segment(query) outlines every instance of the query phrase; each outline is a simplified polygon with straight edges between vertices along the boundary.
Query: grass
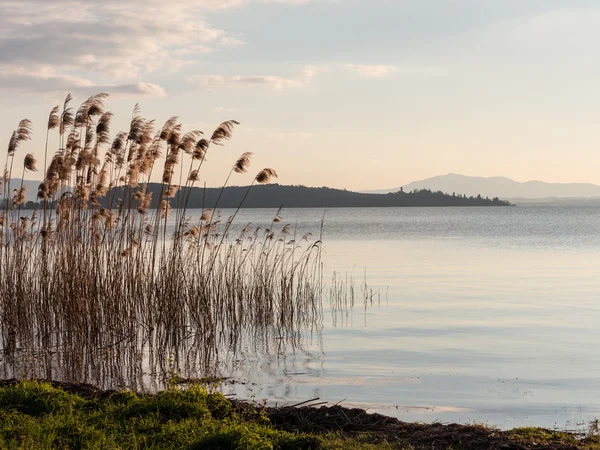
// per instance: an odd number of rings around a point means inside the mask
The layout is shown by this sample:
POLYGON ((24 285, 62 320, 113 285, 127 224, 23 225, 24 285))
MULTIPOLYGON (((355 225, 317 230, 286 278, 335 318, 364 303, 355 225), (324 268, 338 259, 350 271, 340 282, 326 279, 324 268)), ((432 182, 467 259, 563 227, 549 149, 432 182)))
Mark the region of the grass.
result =
POLYGON ((600 437, 594 429, 594 424, 591 424, 588 433, 584 436, 574 434, 562 431, 543 429, 545 428, 527 427, 517 428, 508 432, 509 436, 517 441, 524 442, 535 442, 548 445, 552 444, 561 445, 570 445, 583 450, 600 450, 600 437))
POLYGON ((318 435, 277 430, 270 424, 266 414, 249 406, 237 408, 219 393, 210 392, 204 387, 195 386, 185 390, 168 390, 153 396, 142 396, 129 392, 122 392, 99 398, 87 398, 53 387, 49 383, 24 381, 13 385, 0 388, 0 447, 15 449, 54 449, 58 448, 117 449, 321 449, 348 448, 365 449, 377 447, 359 439, 348 439, 332 433, 318 435))
POLYGON ((279 449, 400 449, 408 450, 429 449, 455 450, 466 449, 571 449, 600 450, 600 439, 594 432, 584 436, 538 428, 520 428, 505 432, 480 425, 409 424, 387 417, 339 407, 268 408, 229 400, 219 393, 198 385, 182 390, 174 387, 154 395, 141 395, 128 391, 105 391, 80 389, 80 385, 71 385, 34 381, 14 381, 0 384, 0 448, 17 449, 279 449))

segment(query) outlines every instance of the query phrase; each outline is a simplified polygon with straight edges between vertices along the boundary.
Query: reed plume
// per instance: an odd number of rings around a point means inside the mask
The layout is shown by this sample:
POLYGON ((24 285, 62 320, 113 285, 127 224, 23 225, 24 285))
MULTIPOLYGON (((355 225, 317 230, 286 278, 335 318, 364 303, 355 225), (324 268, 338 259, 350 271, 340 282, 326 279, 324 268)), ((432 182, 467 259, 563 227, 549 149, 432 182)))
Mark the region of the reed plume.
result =
MULTIPOLYGON (((231 138, 237 121, 222 122, 207 140, 200 131, 183 132, 183 125, 173 116, 156 130, 154 121, 144 118, 138 104, 133 110, 128 129, 111 136, 112 113, 106 109, 106 93, 89 97, 74 111, 70 93, 61 107, 53 107, 48 118, 43 176, 36 193, 40 203, 27 202, 27 185, 11 190, 12 164, 17 150, 32 137, 32 123, 23 119, 9 140, 7 163, 3 175, 5 200, 0 211, 0 345, 5 354, 0 366, 13 376, 73 379, 106 386, 138 387, 136 383, 148 366, 153 373, 167 373, 165 363, 174 354, 176 369, 198 376, 215 372, 222 362, 249 345, 271 347, 275 336, 290 336, 291 345, 297 345, 301 330, 312 329, 320 318, 320 271, 318 243, 300 251, 285 226, 277 232, 275 223, 268 231, 253 230, 249 223, 241 229, 240 236, 229 237, 237 212, 224 221, 218 208, 189 213, 185 209, 193 184, 199 180, 211 144, 222 145, 231 138), (150 190, 152 176, 162 179, 159 192, 150 190), (181 181, 172 179, 177 171, 181 181)), ((253 153, 245 152, 231 166, 224 187, 232 175, 247 172, 253 153)), ((34 154, 27 152, 23 161, 23 178, 38 167, 34 154)), ((277 174, 273 169, 262 169, 252 183, 266 183, 277 174)))
POLYGON ((66 129, 73 124, 74 120, 73 117, 72 108, 69 107, 70 102, 72 101, 72 97, 70 93, 66 97, 63 106, 63 111, 61 114, 59 126, 59 131, 61 136, 65 134, 66 129))
POLYGON ((25 156, 24 161, 24 166, 26 170, 31 171, 37 171, 36 166, 37 161, 32 153, 30 153, 25 156))
POLYGON ((196 146, 193 153, 193 158, 196 160, 203 160, 206 154, 206 152, 209 146, 209 142, 205 139, 200 139, 196 144, 196 146))
POLYGON ((269 168, 265 168, 259 172, 255 178, 256 182, 260 184, 264 184, 269 183, 272 178, 277 178, 277 174, 274 169, 269 168))
POLYGON ((18 128, 13 132, 9 141, 8 150, 8 156, 14 156, 16 151, 22 143, 26 141, 31 140, 31 136, 33 131, 31 121, 27 119, 24 119, 19 122, 18 128))
POLYGON ((59 106, 57 105, 52 109, 48 119, 47 130, 52 130, 58 127, 60 123, 60 117, 58 113, 59 111, 59 106))
POLYGON ((26 202, 27 198, 26 193, 28 189, 27 186, 23 186, 19 189, 14 189, 13 194, 13 199, 12 203, 13 207, 14 208, 26 202))
POLYGON ((253 154, 250 152, 244 152, 236 162, 234 165, 234 171, 237 173, 243 173, 247 172, 247 169, 250 163, 250 160, 253 154))
POLYGON ((210 140, 214 144, 219 145, 223 145, 223 141, 231 139, 234 127, 240 123, 234 120, 229 120, 221 123, 213 133, 210 140))

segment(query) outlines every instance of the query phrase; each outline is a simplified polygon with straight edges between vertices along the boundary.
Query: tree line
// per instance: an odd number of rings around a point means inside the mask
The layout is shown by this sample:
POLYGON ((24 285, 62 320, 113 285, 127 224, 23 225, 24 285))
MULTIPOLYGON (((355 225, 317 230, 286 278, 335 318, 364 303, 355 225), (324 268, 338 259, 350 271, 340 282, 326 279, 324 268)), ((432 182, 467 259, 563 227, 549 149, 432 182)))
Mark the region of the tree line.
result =
MULTIPOLYGON (((207 188, 195 187, 190 190, 182 188, 175 194, 173 205, 177 204, 189 195, 187 208, 238 208, 243 201, 242 208, 276 208, 283 206, 287 208, 314 207, 444 207, 471 206, 512 206, 509 202, 501 200, 497 197, 492 198, 452 193, 448 194, 441 191, 433 191, 428 189, 414 190, 410 192, 399 191, 387 194, 369 194, 325 187, 313 187, 272 184, 256 186, 248 192, 247 187, 237 186, 222 188, 207 188)), ((157 208, 161 190, 161 183, 148 183, 147 191, 153 193, 150 208, 157 208)), ((107 198, 125 198, 124 188, 116 187, 107 198)), ((36 203, 31 201, 26 204, 27 209, 35 208, 36 203)), ((99 207, 106 207, 105 200, 101 200, 99 207)))

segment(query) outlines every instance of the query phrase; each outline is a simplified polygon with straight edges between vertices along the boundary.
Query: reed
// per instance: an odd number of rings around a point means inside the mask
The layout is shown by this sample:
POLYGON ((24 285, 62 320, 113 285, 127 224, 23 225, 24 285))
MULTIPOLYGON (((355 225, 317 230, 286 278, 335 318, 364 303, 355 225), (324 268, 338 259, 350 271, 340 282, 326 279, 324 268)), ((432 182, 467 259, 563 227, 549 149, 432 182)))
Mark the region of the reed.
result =
MULTIPOLYGON (((32 123, 23 119, 11 137, 3 180, 3 199, 0 220, 0 345, 4 355, 1 366, 5 377, 20 376, 86 381, 103 386, 136 387, 174 371, 195 375, 207 375, 249 341, 253 345, 286 336, 294 342, 302 330, 311 329, 320 319, 321 274, 320 241, 310 242, 310 235, 296 241, 277 213, 269 229, 253 229, 250 224, 233 236, 231 227, 236 214, 224 220, 216 210, 206 210, 199 214, 186 210, 191 190, 201 179, 208 151, 229 141, 238 122, 225 121, 207 138, 199 131, 185 132, 175 116, 160 127, 142 116, 139 106, 135 107, 128 130, 109 135, 112 114, 105 109, 106 94, 93 95, 74 110, 70 94, 62 106, 51 109, 45 139, 43 179, 33 209, 24 210, 28 194, 24 186, 11 184, 14 169, 24 179, 38 169, 34 154, 19 155, 19 150, 32 138, 32 123), (161 174, 161 187, 156 209, 148 186, 153 174, 161 174), (52 142, 58 143, 53 153, 52 142)), ((251 154, 246 152, 235 161, 224 184, 234 175, 248 170, 251 154)), ((260 170, 251 185, 267 183, 278 175, 272 168, 260 170)))

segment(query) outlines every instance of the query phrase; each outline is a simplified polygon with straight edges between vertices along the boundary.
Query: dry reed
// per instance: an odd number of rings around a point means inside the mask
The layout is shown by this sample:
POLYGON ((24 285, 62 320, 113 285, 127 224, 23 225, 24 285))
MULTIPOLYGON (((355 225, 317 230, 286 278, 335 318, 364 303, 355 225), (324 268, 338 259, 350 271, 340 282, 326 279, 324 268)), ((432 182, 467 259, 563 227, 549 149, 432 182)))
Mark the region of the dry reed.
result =
MULTIPOLYGON (((89 97, 76 111, 71 107, 72 97, 68 95, 62 107, 52 108, 47 125, 43 175, 35 204, 27 204, 25 186, 10 186, 13 173, 19 166, 18 150, 32 137, 32 123, 23 119, 10 139, 4 175, 3 203, 0 219, 0 320, 3 375, 52 378, 91 382, 103 386, 132 386, 137 388, 174 370, 196 376, 212 374, 222 362, 248 342, 255 346, 286 336, 294 343, 302 330, 312 329, 320 320, 321 270, 319 241, 301 246, 288 236, 288 227, 276 229, 281 217, 277 212, 268 231, 246 227, 237 236, 229 236, 235 214, 223 222, 215 210, 191 215, 186 209, 191 190, 201 177, 201 170, 210 148, 231 139, 237 121, 223 122, 207 140, 199 130, 185 133, 177 118, 170 118, 161 128, 143 117, 136 104, 129 129, 110 137, 111 113, 105 110, 106 93, 89 97), (154 172, 162 181, 156 209, 151 209, 152 195, 147 189, 154 172), (47 155, 52 142, 57 142, 57 150, 47 155)), ((252 154, 244 153, 234 164, 225 183, 233 173, 246 173, 252 154)), ((22 178, 37 167, 33 154, 23 155, 22 178)), ((252 183, 268 183, 277 173, 269 168, 261 170, 252 183)))

